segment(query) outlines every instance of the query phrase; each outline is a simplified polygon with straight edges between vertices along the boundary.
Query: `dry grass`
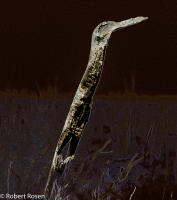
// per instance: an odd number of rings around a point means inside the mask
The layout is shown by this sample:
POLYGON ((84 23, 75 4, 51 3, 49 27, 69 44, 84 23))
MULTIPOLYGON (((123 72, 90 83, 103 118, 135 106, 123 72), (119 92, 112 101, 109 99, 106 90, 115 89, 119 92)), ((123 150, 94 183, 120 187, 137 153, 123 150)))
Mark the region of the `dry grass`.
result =
MULTIPOLYGON (((53 85, 49 85, 46 89, 43 89, 38 87, 37 86, 35 90, 25 89, 21 89, 21 90, 5 88, 0 90, 0 97, 20 97, 31 98, 40 99, 47 98, 51 99, 62 98, 73 98, 75 93, 74 91, 72 92, 64 92, 60 90, 57 86, 53 85)), ((176 101, 177 99, 177 95, 150 95, 144 92, 138 93, 135 92, 134 89, 126 89, 122 92, 114 92, 110 91, 109 93, 103 94, 97 94, 96 93, 95 98, 110 99, 116 99, 118 98, 123 100, 124 99, 130 99, 134 100, 138 99, 143 100, 153 100, 162 101, 166 100, 171 101, 176 101)))
POLYGON ((38 99, 43 98, 55 98, 68 97, 72 97, 71 93, 61 93, 59 89, 57 87, 53 86, 49 86, 45 89, 39 89, 39 88, 35 90, 23 89, 19 90, 15 89, 9 89, 7 88, 0 91, 0 96, 4 96, 17 97, 36 98, 38 99))
MULTIPOLYGON (((87 158, 82 161, 80 166, 78 169, 74 169, 71 165, 67 166, 61 178, 60 185, 57 185, 55 182, 53 185, 51 199, 60 200, 114 200, 123 199, 122 193, 118 189, 117 184, 121 184, 121 182, 126 180, 127 176, 122 180, 122 176, 121 174, 122 170, 118 171, 117 175, 114 180, 108 172, 109 170, 109 162, 107 162, 105 168, 101 169, 101 173, 100 178, 96 187, 93 187, 92 182, 92 177, 89 177, 89 172, 92 171, 92 165, 94 165, 95 160, 98 155, 107 147, 111 140, 107 140, 105 143, 100 146, 93 152, 89 154, 87 158), (109 187, 113 185, 115 187, 109 187)), ((10 193, 11 190, 10 185, 10 178, 14 171, 12 166, 12 162, 10 162, 8 170, 7 181, 7 193, 10 193)), ((136 189, 135 185, 134 189, 131 187, 128 193, 128 199, 132 199, 136 189)), ((135 156, 125 165, 120 168, 126 168, 131 162, 135 156)), ((129 174, 132 167, 127 169, 129 174)), ((32 194, 32 191, 27 191, 32 194)), ((14 191, 17 193, 19 191, 14 191)))
MULTIPOLYGON (((112 178, 109 172, 109 162, 107 162, 106 167, 101 170, 101 174, 96 187, 92 186, 92 177, 89 177, 89 172, 92 171, 92 165, 94 165, 96 157, 104 150, 111 141, 112 140, 107 140, 104 144, 99 147, 84 160, 80 162, 82 163, 78 169, 75 169, 71 166, 67 166, 65 171, 61 178, 61 183, 62 184, 58 185, 54 183, 52 192, 51 199, 55 199, 57 200, 64 199, 68 200, 73 199, 80 200, 84 199, 85 200, 109 200, 109 199, 113 200, 124 199, 122 195, 117 186, 126 180, 130 171, 142 158, 142 157, 135 160, 138 154, 135 154, 124 166, 120 167, 120 169, 115 177, 116 178, 112 178)), ((132 187, 128 194, 128 199, 132 199, 136 190, 136 186, 132 193, 132 187)))
MULTIPOLYGON (((158 199, 156 194, 155 198, 153 196, 153 191, 151 191, 152 187, 148 192, 148 188, 145 189, 138 187, 133 183, 129 185, 121 187, 121 186, 128 178, 129 173, 132 169, 142 158, 142 157, 135 159, 138 154, 136 154, 131 158, 128 159, 125 164, 122 165, 118 171, 116 176, 114 177, 111 176, 110 171, 109 160, 105 160, 105 165, 100 168, 100 174, 98 179, 95 185, 93 185, 93 176, 94 175, 90 176, 90 172, 92 172, 94 165, 98 156, 109 144, 111 140, 107 140, 93 152, 89 154, 86 158, 80 160, 80 165, 77 169, 72 167, 72 165, 66 167, 66 169, 63 174, 60 180, 60 186, 54 183, 53 188, 53 192, 51 200, 112 200, 121 200, 125 199, 130 200, 136 199, 157 199, 161 200, 166 199, 175 199, 175 192, 172 188, 168 189, 166 187, 162 188, 157 188, 153 189, 156 191, 158 189, 158 199), (150 198, 145 196, 144 196, 146 190, 147 194, 152 196, 150 198)), ((11 174, 14 174, 14 170, 11 162, 10 162, 7 175, 7 193, 10 193, 11 190, 10 183, 11 174)), ((33 194, 33 191, 27 191, 27 193, 33 194)), ((14 191, 15 193, 19 193, 18 191, 14 191)), ((149 188, 150 185, 147 184, 149 188)), ((43 188, 40 189, 43 191, 43 188)))

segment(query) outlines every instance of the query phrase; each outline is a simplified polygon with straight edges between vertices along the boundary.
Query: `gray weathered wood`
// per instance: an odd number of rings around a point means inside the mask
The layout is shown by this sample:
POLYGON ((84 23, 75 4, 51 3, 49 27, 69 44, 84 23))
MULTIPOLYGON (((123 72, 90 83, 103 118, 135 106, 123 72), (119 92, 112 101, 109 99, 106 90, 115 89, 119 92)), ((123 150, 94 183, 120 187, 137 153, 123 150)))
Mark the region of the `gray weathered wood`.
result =
POLYGON ((112 32, 116 30, 130 26, 138 23, 142 21, 147 19, 147 17, 138 17, 134 18, 131 18, 127 20, 119 22, 110 21, 106 21, 99 24, 94 30, 92 35, 91 46, 90 54, 88 64, 85 72, 79 85, 72 103, 67 117, 61 134, 56 148, 48 178, 45 190, 46 199, 50 198, 52 187, 54 182, 58 181, 64 170, 66 164, 71 161, 74 157, 77 146, 81 137, 82 132, 88 121, 90 113, 92 106, 93 97, 101 75, 105 55, 106 47, 112 32), (63 161, 62 155, 62 151, 65 146, 70 140, 70 146, 66 157, 63 161))

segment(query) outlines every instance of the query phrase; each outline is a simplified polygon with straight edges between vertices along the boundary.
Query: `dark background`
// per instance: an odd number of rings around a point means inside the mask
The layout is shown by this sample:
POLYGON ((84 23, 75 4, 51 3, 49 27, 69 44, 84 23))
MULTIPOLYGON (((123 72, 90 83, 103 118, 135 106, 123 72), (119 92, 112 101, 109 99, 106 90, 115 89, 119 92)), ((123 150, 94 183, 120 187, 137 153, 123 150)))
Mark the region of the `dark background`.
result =
POLYGON ((149 20, 135 26, 113 33, 109 43, 102 78, 98 88, 98 94, 105 94, 109 92, 118 92, 123 91, 127 88, 137 93, 158 94, 177 94, 177 72, 176 68, 177 32, 177 5, 176 1, 158 0, 145 1, 119 0, 113 1, 69 0, 61 1, 0 1, 0 65, 1 69, 0 78, 0 88, 14 88, 19 90, 26 88, 34 90, 38 87, 44 89, 49 85, 57 85, 62 92, 74 92, 76 89, 85 70, 89 55, 91 35, 94 28, 98 23, 107 20, 119 21, 138 16, 148 16, 149 20))

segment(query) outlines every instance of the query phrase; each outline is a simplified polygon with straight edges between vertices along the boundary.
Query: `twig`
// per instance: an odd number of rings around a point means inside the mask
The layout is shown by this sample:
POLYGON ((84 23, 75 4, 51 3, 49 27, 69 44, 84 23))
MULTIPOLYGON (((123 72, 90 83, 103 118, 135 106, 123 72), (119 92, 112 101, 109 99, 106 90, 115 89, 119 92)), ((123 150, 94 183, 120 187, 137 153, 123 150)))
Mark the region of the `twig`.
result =
POLYGON ((143 159, 143 156, 137 159, 136 158, 138 154, 136 153, 125 166, 120 167, 120 170, 118 172, 116 177, 113 182, 109 184, 109 185, 105 191, 102 195, 103 200, 105 200, 107 198, 108 194, 113 194, 114 196, 114 192, 113 190, 116 183, 119 183, 125 181, 128 176, 128 175, 131 170, 137 163, 143 159))
POLYGON ((154 130, 154 128, 156 124, 155 122, 150 128, 147 134, 147 138, 146 143, 144 149, 144 164, 145 162, 148 154, 149 142, 151 137, 154 130))
POLYGON ((129 200, 133 200, 132 199, 136 190, 136 185, 130 196, 129 200))
POLYGON ((112 189, 113 189, 116 183, 121 183, 119 182, 125 181, 125 180, 127 177, 132 168, 140 161, 145 157, 142 157, 135 160, 135 158, 136 158, 138 154, 136 153, 126 165, 121 167, 114 181, 110 184, 109 188, 112 189))
POLYGON ((106 152, 101 152, 99 153, 106 154, 113 153, 113 151, 110 151, 106 152))
POLYGON ((95 151, 92 154, 88 160, 88 163, 86 163, 82 162, 82 166, 81 164, 79 171, 78 169, 78 173, 76 173, 76 172, 70 165, 70 167, 72 174, 72 178, 70 182, 70 184, 77 181, 82 178, 83 181, 83 178, 87 173, 91 165, 94 161, 95 160, 97 155, 106 148, 111 141, 109 138, 104 144, 95 151))
POLYGON ((94 161, 95 160, 97 155, 107 147, 107 145, 112 141, 109 139, 100 147, 91 155, 88 163, 85 168, 83 168, 81 173, 79 177, 84 177, 88 171, 88 169, 89 169, 91 165, 94 161))

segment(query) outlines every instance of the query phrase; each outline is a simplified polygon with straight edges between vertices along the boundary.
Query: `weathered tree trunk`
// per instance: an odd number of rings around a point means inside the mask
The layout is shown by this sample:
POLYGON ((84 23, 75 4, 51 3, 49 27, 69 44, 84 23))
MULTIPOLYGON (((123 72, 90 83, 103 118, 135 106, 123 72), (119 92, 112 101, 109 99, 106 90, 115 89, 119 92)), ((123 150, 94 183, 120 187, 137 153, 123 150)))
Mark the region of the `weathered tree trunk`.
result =
POLYGON ((53 185, 54 182, 59 184, 59 180, 65 168, 65 165, 74 158, 74 155, 81 136, 81 134, 88 121, 92 105, 93 97, 101 75, 105 55, 106 47, 112 32, 115 30, 139 23, 148 18, 140 17, 133 18, 120 22, 116 22, 110 21, 99 24, 94 30, 92 36, 91 48, 89 60, 88 65, 80 83, 72 103, 61 134, 56 148, 53 160, 49 174, 45 190, 45 195, 46 199, 50 198, 53 185), (67 153, 66 159, 63 160, 62 155, 62 151, 65 146, 70 140, 70 145, 69 149, 67 153))

